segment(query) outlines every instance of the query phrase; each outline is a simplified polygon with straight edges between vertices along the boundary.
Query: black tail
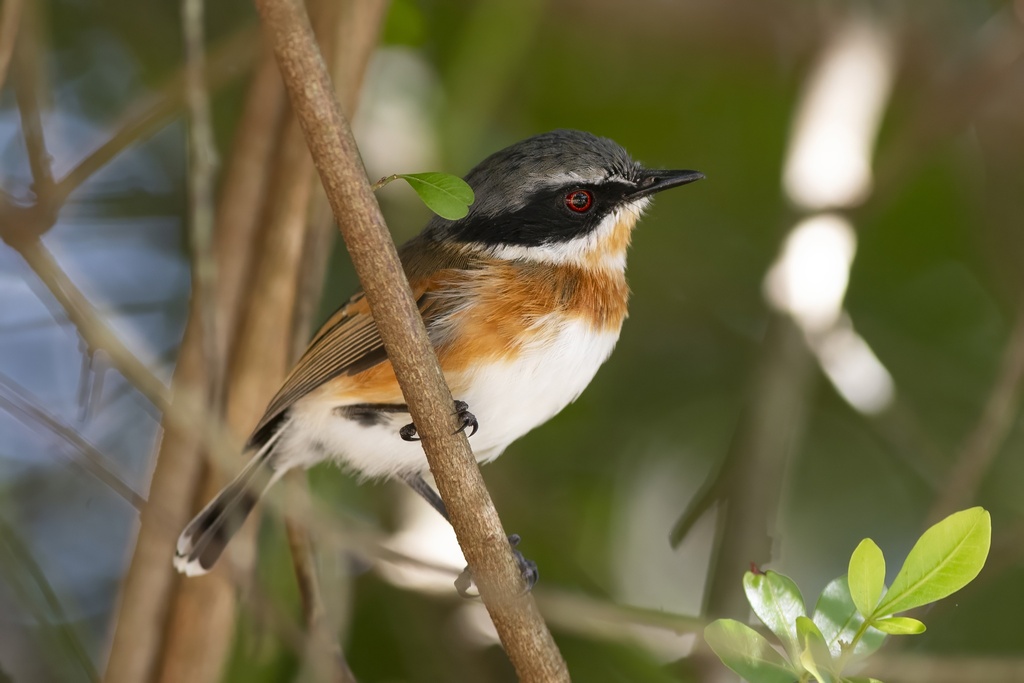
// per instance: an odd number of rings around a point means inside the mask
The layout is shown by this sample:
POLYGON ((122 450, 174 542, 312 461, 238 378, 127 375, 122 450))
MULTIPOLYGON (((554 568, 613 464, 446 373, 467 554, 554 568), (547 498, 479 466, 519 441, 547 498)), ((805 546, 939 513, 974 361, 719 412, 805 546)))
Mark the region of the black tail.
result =
POLYGON ((275 472, 271 465, 273 447, 287 425, 283 425, 260 449, 252 458, 243 471, 212 500, 186 527, 178 539, 174 560, 174 567, 188 576, 197 576, 209 571, 221 555, 232 537, 237 532, 264 492, 284 472, 275 472))

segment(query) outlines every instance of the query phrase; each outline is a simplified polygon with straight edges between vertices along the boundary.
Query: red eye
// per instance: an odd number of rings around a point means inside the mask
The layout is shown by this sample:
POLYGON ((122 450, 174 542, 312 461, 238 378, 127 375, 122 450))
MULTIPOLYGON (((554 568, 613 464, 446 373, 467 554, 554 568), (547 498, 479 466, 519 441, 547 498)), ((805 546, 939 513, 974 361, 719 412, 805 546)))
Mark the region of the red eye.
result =
POLYGON ((592 193, 586 190, 574 190, 566 195, 565 199, 565 203, 568 208, 575 212, 582 213, 587 211, 591 208, 593 201, 592 193))

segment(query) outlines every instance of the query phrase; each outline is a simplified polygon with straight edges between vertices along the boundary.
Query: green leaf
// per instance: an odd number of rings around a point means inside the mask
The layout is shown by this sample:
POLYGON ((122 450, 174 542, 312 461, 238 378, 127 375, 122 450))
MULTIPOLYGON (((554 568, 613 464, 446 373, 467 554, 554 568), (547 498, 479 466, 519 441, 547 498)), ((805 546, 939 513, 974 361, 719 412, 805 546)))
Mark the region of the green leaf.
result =
POLYGON ((881 683, 883 682, 875 678, 865 677, 855 677, 843 679, 843 683, 881 683))
POLYGON ((405 179, 420 198, 433 212, 444 218, 451 220, 457 220, 466 216, 475 198, 473 191, 469 185, 460 178, 449 174, 433 172, 413 174, 399 174, 399 177, 405 179))
POLYGON ((796 626, 802 649, 798 660, 805 670, 812 674, 819 683, 834 683, 837 679, 834 673, 834 667, 832 657, 823 635, 811 619, 801 615, 796 621, 796 626))
POLYGON ((741 622, 729 619, 719 619, 708 625, 704 631, 705 640, 722 662, 735 673, 752 683, 794 683, 800 674, 789 668, 785 660, 770 644, 763 636, 741 622))
MULTIPOLYGON (((864 618, 859 613, 853 602, 846 577, 841 577, 829 582, 816 603, 813 620, 823 635, 833 657, 839 657, 842 653, 844 645, 849 645, 864 622, 864 618)), ((861 658, 870 654, 880 647, 886 636, 882 632, 869 627, 864 633, 854 649, 852 657, 861 658)))
POLYGON ((884 589, 885 567, 885 562, 883 554, 879 547, 870 539, 863 539, 854 551, 849 562, 848 579, 848 584, 853 601, 859 612, 866 618, 871 616, 882 595, 884 589))
POLYGON ((959 590, 976 577, 983 567, 989 551, 991 539, 991 519, 989 513, 980 506, 955 513, 928 529, 914 546, 888 592, 875 610, 875 614, 889 615, 904 611, 939 600, 959 590))
POLYGON ((874 621, 873 624, 879 630, 892 635, 909 635, 923 633, 926 629, 925 624, 916 619, 908 617, 890 617, 883 619, 874 621))
POLYGON ((807 615, 801 593, 795 583, 785 575, 772 571, 763 573, 745 572, 743 583, 747 598, 755 614, 780 640, 789 654, 791 661, 797 662, 801 648, 796 629, 796 618, 807 615))

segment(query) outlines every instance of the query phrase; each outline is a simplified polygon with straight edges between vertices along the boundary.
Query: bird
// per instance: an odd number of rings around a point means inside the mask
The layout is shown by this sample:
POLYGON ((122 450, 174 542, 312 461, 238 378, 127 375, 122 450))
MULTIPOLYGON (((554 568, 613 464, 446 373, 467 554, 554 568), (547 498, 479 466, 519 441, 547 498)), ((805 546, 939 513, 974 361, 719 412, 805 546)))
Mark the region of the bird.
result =
MULTIPOLYGON (((399 248, 399 256, 443 372, 456 401, 454 407, 479 463, 494 461, 514 441, 550 419, 579 397, 614 349, 627 314, 626 255, 635 226, 656 193, 705 178, 698 171, 647 169, 615 142, 583 131, 560 129, 533 136, 487 156, 464 177, 475 194, 467 215, 456 220, 433 216, 422 231, 399 248)), ((364 479, 390 478, 405 481, 447 519, 444 502, 425 478, 429 466, 363 292, 357 292, 324 323, 270 402, 245 445, 252 457, 240 473, 187 525, 177 541, 173 565, 186 576, 202 575, 210 570, 264 492, 287 471, 331 461, 364 479)), ((527 589, 538 579, 537 566, 514 549, 520 537, 509 536, 527 589)), ((455 583, 461 594, 467 590, 468 570, 455 583)))

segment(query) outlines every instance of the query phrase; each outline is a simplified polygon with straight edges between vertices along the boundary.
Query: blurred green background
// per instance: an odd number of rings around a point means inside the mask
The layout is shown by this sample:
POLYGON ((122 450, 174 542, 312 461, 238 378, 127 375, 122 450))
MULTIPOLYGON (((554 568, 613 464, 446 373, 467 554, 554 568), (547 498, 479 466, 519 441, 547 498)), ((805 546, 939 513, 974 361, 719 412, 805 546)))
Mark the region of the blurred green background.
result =
MULTIPOLYGON (((538 597, 586 599, 551 624, 576 681, 717 681, 714 664, 693 655, 694 635, 655 624, 658 612, 684 617, 726 613, 751 561, 792 575, 810 604, 862 538, 871 536, 890 557, 890 577, 951 487, 959 509, 981 503, 993 512, 995 540, 989 566, 972 586, 924 616, 930 630, 882 653, 977 666, 966 680, 1021 680, 1024 637, 1017 614, 1024 602, 1024 469, 1019 407, 1024 362, 1024 2, 946 0, 873 2, 782 0, 477 2, 393 0, 354 123, 370 176, 437 169, 461 175, 492 151, 535 133, 566 126, 609 136, 649 166, 700 169, 708 180, 659 197, 636 232, 627 270, 634 297, 619 346, 584 395, 556 419, 522 439, 483 471, 503 521, 542 571, 538 597), (858 196, 819 205, 796 198, 782 178, 816 72, 850 26, 867 26, 888 84, 877 96, 878 131, 865 133, 873 184, 858 196), (765 282, 795 225, 824 211, 843 217, 856 244, 853 263, 831 260, 828 241, 803 264, 833 284, 849 274, 842 314, 815 330, 766 296, 765 282), (714 500, 677 550, 668 544, 672 527, 716 471, 724 474, 714 500), (835 329, 854 335, 875 364, 843 366, 838 380, 822 370, 839 352, 826 344, 835 329), (844 399, 843 382, 874 381, 875 403, 844 399), (618 611, 606 633, 588 608, 617 604, 654 611, 618 611), (978 486, 964 486, 963 463, 977 463, 978 486), (771 535, 770 554, 745 541, 771 535)), ((73 467, 74 449, 24 416, 0 393, 0 565, 0 681, 88 681, 76 649, 101 673, 138 514, 105 486, 73 467)), ((137 354, 169 380, 189 305, 185 130, 180 118, 120 154, 74 193, 44 242, 137 354)), ((50 154, 58 177, 107 137, 125 111, 182 68, 179 5, 165 0, 30 0, 42 43, 37 71, 50 154)), ((144 496, 160 415, 99 353, 89 372, 76 331, 14 251, 0 244, 0 373, 118 465, 120 475, 144 496)), ((457 599, 449 581, 413 583, 338 553, 324 558, 324 579, 343 627, 346 656, 361 682, 512 681, 515 674, 481 623, 482 610, 457 599)), ((313 489, 337 514, 391 532, 411 525, 405 492, 395 485, 360 484, 322 467, 312 473, 313 489)), ((244 609, 225 681, 289 681, 299 675, 299 656, 268 626, 244 609)), ((32 182, 10 77, 0 97, 0 185, 9 203, 31 203, 32 182)), ((280 523, 270 518, 262 528, 258 584, 291 615, 299 610, 280 523)), ((395 184, 379 194, 396 242, 416 235, 429 216, 410 191, 395 184)), ((244 77, 214 92, 213 113, 219 148, 227 156, 245 89, 244 77)), ((229 0, 206 6, 210 45, 257 21, 249 2, 229 0)), ((358 285, 343 248, 337 244, 324 285, 321 320, 358 285)), ((862 80, 835 81, 848 109, 863 105, 862 80)))

